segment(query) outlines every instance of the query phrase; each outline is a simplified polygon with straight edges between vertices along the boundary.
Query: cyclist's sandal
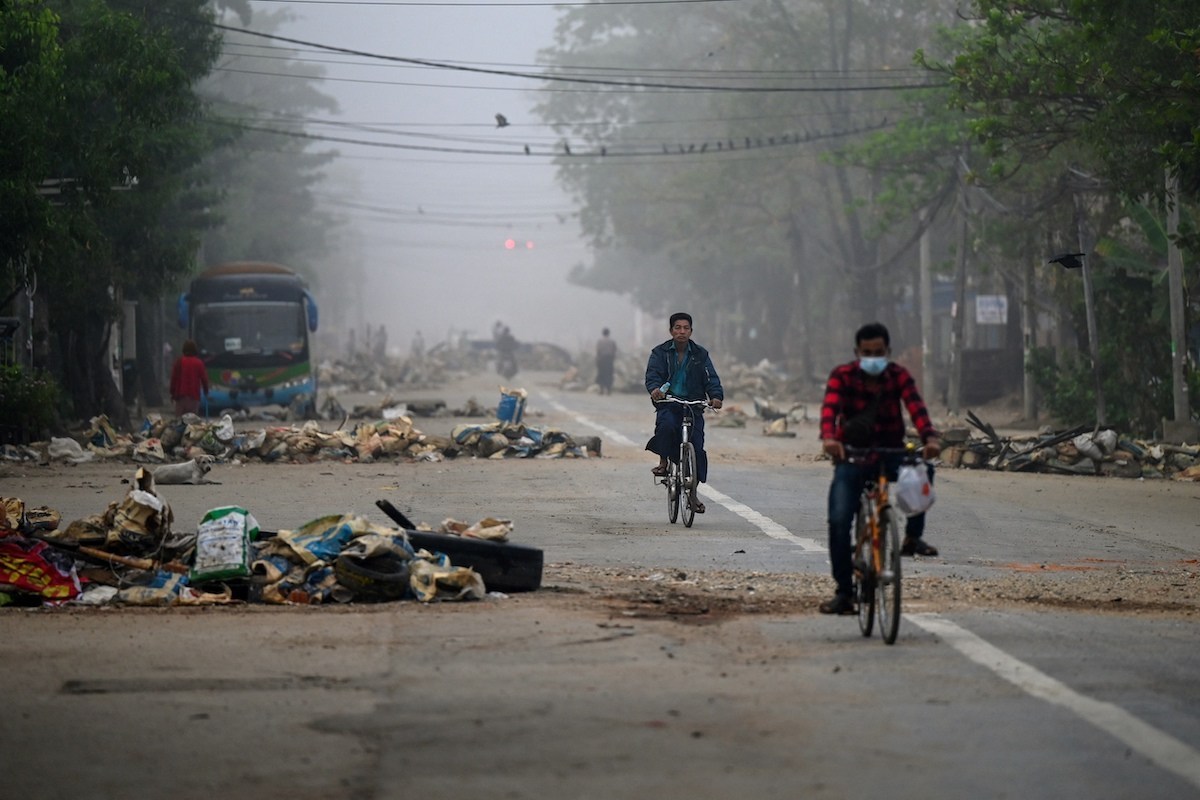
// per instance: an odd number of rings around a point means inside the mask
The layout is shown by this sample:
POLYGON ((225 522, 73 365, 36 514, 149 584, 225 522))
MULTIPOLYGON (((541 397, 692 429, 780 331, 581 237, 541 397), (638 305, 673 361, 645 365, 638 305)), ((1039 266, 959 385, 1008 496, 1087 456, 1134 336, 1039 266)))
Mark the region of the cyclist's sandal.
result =
POLYGON ((695 513, 702 514, 706 512, 706 508, 703 502, 698 501, 694 503, 693 508, 695 513))
POLYGON ((652 468, 652 475, 659 477, 665 477, 668 473, 668 467, 660 465, 652 468))

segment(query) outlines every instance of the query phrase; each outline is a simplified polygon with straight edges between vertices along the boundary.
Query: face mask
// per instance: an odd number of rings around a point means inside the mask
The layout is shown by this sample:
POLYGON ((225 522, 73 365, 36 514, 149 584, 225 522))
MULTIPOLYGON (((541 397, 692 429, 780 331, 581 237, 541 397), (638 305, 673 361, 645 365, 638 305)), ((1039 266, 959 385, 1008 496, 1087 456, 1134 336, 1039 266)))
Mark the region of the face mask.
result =
POLYGON ((859 367, 870 376, 877 376, 882 374, 889 362, 888 357, 863 357, 859 359, 859 367))

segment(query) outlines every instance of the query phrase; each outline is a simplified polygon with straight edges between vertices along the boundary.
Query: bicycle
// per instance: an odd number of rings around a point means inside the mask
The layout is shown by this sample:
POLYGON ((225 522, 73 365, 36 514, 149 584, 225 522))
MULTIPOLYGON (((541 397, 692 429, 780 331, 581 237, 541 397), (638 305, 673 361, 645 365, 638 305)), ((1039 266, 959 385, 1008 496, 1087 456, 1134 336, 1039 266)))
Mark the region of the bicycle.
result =
POLYGON ((696 491, 698 484, 697 464, 695 448, 691 440, 691 434, 694 418, 694 408, 699 407, 701 412, 710 405, 707 400, 683 400, 671 395, 667 395, 657 403, 672 402, 685 406, 686 412, 682 418, 679 460, 668 463, 667 474, 659 480, 667 489, 669 521, 674 524, 679 516, 682 495, 686 493, 687 499, 683 512, 683 519, 685 526, 690 528, 694 521, 696 502, 696 491))
POLYGON ((878 474, 867 480, 860 495, 860 504, 855 519, 855 536, 853 570, 853 590, 858 609, 859 627, 864 637, 870 637, 877 616, 883 641, 890 645, 896 641, 900 622, 902 587, 900 514, 890 501, 885 456, 900 454, 904 464, 921 463, 915 449, 912 445, 901 448, 870 447, 866 448, 845 447, 847 462, 868 465, 872 459, 878 463, 878 474))

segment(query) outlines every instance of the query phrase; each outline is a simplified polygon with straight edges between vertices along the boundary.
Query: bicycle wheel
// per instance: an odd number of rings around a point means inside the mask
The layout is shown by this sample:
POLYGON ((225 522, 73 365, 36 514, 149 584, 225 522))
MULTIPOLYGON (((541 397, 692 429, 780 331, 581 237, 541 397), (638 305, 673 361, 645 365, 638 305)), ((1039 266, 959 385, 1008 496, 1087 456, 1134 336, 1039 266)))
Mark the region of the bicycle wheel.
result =
POLYGON ((680 501, 680 487, 679 464, 669 464, 667 477, 663 479, 667 489, 668 513, 670 523, 674 523, 678 520, 680 501))
POLYGON ((692 527, 695 515, 696 491, 695 455, 694 446, 688 442, 681 445, 680 472, 681 493, 683 497, 683 520, 686 527, 692 527))
POLYGON ((681 447, 681 463, 684 479, 684 487, 689 493, 694 493, 698 485, 697 459, 694 445, 690 442, 686 442, 681 447))
POLYGON ((897 513, 891 506, 885 506, 880 513, 880 552, 881 573, 877 580, 878 612, 881 634, 885 643, 892 644, 896 641, 900 623, 901 607, 901 554, 900 525, 897 513))
POLYGON ((861 499, 855 522, 855 547, 853 553, 854 597, 858 611, 858 621, 862 635, 867 638, 872 634, 875 617, 876 580, 871 553, 870 531, 867 523, 873 513, 871 500, 864 494, 861 499))

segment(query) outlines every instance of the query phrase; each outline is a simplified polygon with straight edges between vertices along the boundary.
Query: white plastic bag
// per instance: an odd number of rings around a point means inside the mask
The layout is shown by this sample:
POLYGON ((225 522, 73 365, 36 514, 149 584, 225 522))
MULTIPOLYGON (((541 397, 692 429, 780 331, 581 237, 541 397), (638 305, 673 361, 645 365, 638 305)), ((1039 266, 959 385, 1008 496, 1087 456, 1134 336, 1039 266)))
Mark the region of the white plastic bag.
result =
POLYGON ((935 496, 926 464, 907 464, 900 467, 893 495, 897 508, 907 516, 912 517, 925 512, 934 504, 935 496))

